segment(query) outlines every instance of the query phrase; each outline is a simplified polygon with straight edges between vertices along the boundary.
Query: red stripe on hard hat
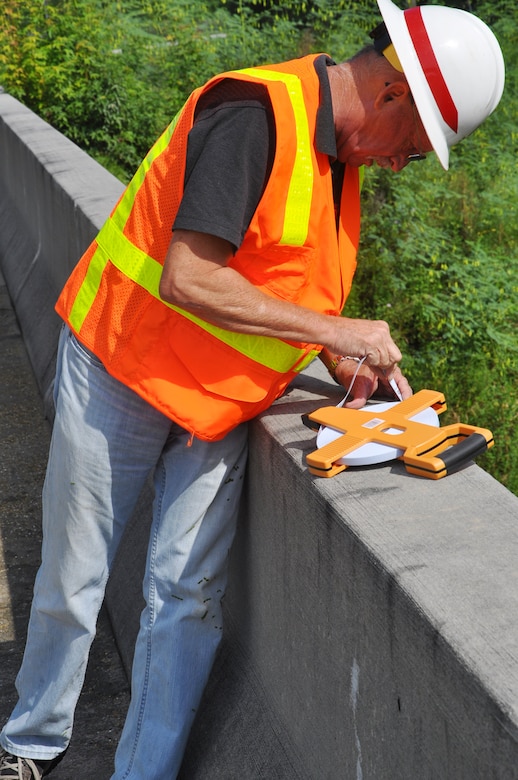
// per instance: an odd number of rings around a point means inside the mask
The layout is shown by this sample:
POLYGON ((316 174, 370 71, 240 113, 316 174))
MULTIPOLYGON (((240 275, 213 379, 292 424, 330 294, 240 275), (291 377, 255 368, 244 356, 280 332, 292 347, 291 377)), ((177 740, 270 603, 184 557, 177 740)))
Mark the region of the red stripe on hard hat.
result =
POLYGON ((408 30, 425 76, 443 119, 455 133, 458 128, 458 112, 443 76, 433 50, 422 16, 421 7, 415 7, 405 11, 404 15, 408 30))

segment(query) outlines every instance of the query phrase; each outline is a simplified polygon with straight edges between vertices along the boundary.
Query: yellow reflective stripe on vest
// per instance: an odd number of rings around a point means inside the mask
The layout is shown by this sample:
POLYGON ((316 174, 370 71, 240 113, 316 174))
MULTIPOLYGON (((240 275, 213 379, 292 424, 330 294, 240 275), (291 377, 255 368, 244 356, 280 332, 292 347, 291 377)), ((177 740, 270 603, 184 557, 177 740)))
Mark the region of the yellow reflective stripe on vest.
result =
POLYGON ((97 249, 90 261, 83 281, 79 289, 68 316, 69 323, 76 332, 79 332, 92 306, 98 292, 101 280, 102 274, 107 263, 107 258, 101 261, 99 249, 97 249))
MULTIPOLYGON (((181 109, 163 133, 157 140, 144 159, 134 175, 130 183, 124 192, 115 210, 110 218, 122 231, 131 212, 137 191, 139 190, 152 163, 167 147, 176 126, 181 113, 181 109)), ((108 256, 103 257, 98 249, 90 263, 84 280, 72 307, 69 317, 71 325, 78 333, 94 301, 97 294, 102 274, 108 260, 108 256)), ((107 222, 99 235, 106 229, 107 222)))
POLYGON ((163 301, 159 294, 159 284, 162 272, 162 265, 136 247, 119 230, 110 219, 103 227, 97 237, 98 248, 91 259, 88 271, 70 314, 70 323, 78 332, 95 298, 101 277, 108 260, 128 278, 137 284, 162 303, 188 319, 213 336, 247 357, 264 366, 279 373, 286 373, 291 370, 301 372, 314 359, 319 350, 312 350, 308 353, 279 339, 268 337, 236 333, 213 325, 178 307, 163 301))
POLYGON ((297 151, 287 196, 283 233, 279 243, 296 246, 303 246, 307 237, 310 215, 313 185, 312 148, 305 104, 300 79, 292 74, 256 68, 235 71, 267 81, 282 81, 286 87, 293 107, 296 128, 297 142, 297 151))
POLYGON ((181 113, 182 108, 176 115, 166 129, 151 148, 135 173, 123 195, 112 217, 120 229, 123 229, 130 214, 132 209, 136 194, 140 188, 154 160, 167 148, 181 113))

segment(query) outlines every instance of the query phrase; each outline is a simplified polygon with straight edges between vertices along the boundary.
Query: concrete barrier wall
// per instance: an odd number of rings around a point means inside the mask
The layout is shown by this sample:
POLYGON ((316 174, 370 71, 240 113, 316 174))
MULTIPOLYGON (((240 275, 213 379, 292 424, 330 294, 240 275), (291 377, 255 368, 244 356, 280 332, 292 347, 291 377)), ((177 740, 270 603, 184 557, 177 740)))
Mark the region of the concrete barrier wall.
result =
MULTIPOLYGON (((518 499, 473 464, 437 483, 408 475, 400 463, 348 471, 328 481, 309 476, 303 458, 314 446, 314 436, 300 424, 300 414, 341 397, 318 365, 312 365, 283 399, 251 426, 251 448, 245 504, 231 562, 231 579, 225 602, 226 629, 220 652, 189 744, 181 777, 185 780, 323 779, 464 780, 518 777, 518 574, 518 499)), ((53 303, 68 273, 120 194, 122 185, 77 148, 9 96, 0 93, 0 260, 49 416, 51 412, 50 391, 59 322, 53 311, 53 303)), ((129 669, 141 602, 140 587, 151 496, 146 490, 124 540, 107 592, 108 606, 122 658, 129 669)))
MULTIPOLYGON (((291 750, 299 757, 302 778, 464 779, 517 778, 518 650, 517 609, 518 501, 475 464, 438 482, 411 477, 400 463, 349 471, 328 481, 312 478, 304 468, 304 455, 313 448, 313 441, 300 424, 300 414, 340 395, 307 376, 253 428, 246 513, 233 554, 233 577, 227 605, 230 643, 240 643, 253 685, 262 690, 278 721, 289 728, 291 750)), ((222 732, 217 727, 211 735, 216 744, 222 732)))
POLYGON ((70 271, 92 239, 122 191, 122 184, 74 144, 7 94, 0 93, 0 255, 4 274, 48 415, 52 416, 51 388, 54 372, 56 343, 61 321, 54 312, 54 303, 70 271))

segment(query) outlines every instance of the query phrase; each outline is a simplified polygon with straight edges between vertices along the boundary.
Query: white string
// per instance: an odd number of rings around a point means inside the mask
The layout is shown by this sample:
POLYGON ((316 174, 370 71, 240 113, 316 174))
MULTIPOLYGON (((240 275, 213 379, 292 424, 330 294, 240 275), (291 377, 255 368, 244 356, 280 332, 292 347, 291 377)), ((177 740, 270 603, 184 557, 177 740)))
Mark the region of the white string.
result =
POLYGON ((337 405, 337 407, 342 407, 346 402, 350 394, 359 371, 362 365, 366 359, 366 355, 361 358, 348 356, 345 356, 344 359, 353 360, 357 362, 357 366, 345 396, 337 405))

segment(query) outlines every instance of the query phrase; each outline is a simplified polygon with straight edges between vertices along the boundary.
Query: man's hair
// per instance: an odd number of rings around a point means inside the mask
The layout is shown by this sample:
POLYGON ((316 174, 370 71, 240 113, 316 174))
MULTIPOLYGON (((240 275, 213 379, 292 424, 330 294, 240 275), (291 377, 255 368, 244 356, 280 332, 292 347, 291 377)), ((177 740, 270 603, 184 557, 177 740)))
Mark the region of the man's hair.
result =
POLYGON ((368 43, 355 54, 350 58, 350 62, 358 58, 366 55, 370 55, 374 53, 378 54, 373 43, 368 43))
MULTIPOLYGON (((348 60, 350 63, 354 62, 365 67, 365 71, 371 75, 376 75, 385 76, 388 71, 393 71, 392 66, 384 56, 382 52, 377 51, 374 44, 367 44, 348 60)), ((403 72, 399 75, 404 78, 403 72)))

